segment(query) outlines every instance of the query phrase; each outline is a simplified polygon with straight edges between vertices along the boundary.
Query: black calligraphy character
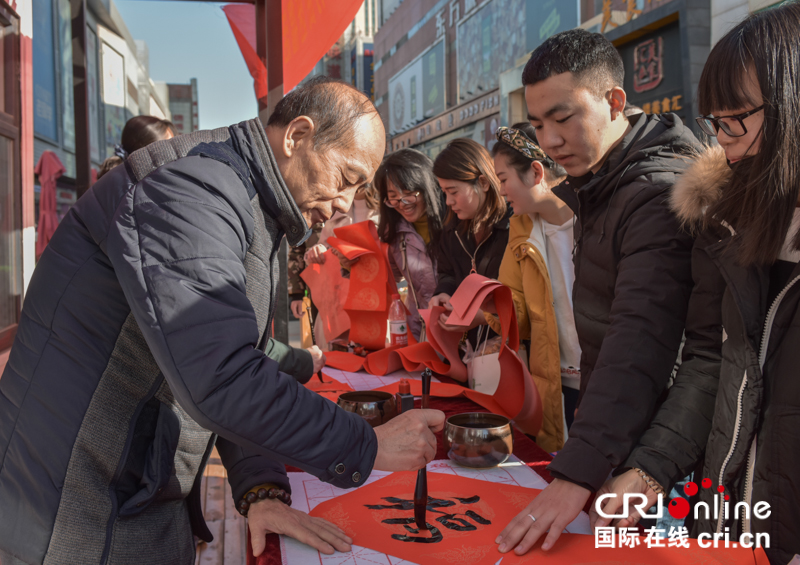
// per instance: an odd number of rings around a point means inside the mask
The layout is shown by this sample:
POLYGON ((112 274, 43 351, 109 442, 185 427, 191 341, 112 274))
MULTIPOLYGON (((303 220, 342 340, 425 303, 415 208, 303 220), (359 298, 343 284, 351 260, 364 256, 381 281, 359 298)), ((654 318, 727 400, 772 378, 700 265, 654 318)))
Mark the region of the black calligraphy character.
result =
MULTIPOLYGON (((465 518, 468 518, 480 525, 488 525, 492 523, 472 510, 467 510, 464 514, 462 519, 458 513, 446 513, 438 509, 452 507, 456 504, 453 500, 441 499, 436 499, 428 497, 427 510, 442 515, 435 519, 446 528, 455 531, 474 531, 478 528, 465 518)), ((443 540, 443 535, 439 529, 426 523, 428 528, 431 533, 431 537, 403 534, 391 534, 392 538, 400 541, 418 543, 437 543, 443 540)), ((413 510, 413 501, 394 497, 385 497, 382 499, 391 504, 365 505, 369 510, 384 510, 388 509, 401 510, 413 510)), ((419 530, 409 525, 415 523, 415 518, 389 518, 382 521, 384 523, 402 525, 409 534, 419 534, 419 530)), ((454 498, 461 504, 470 505, 481 501, 478 495, 467 498, 454 498)))

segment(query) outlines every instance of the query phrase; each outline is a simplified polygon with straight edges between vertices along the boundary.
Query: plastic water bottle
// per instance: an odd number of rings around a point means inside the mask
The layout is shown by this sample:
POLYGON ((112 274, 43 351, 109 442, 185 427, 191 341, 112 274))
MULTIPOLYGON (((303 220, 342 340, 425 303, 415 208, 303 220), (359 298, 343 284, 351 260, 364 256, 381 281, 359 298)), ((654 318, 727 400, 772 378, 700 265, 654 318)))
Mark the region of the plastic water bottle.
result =
POLYGON ((408 345, 408 330, 405 309, 398 294, 392 294, 392 303, 389 310, 388 318, 390 326, 390 345, 397 345, 404 346, 408 345))

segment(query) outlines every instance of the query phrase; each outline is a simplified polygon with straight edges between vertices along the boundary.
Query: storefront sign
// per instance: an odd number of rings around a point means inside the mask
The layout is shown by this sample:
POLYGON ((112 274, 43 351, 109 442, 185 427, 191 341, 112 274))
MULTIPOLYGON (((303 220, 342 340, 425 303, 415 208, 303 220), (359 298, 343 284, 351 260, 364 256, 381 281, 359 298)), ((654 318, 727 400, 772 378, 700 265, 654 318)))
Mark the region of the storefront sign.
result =
POLYGON ((101 46, 102 74, 103 78, 103 97, 105 112, 105 125, 106 157, 114 155, 114 145, 120 143, 122 131, 126 121, 125 98, 125 78, 124 60, 122 56, 106 43, 102 41, 101 46))
POLYGON ((621 25, 620 21, 627 23, 637 18, 642 15, 666 4, 673 0, 603 0, 602 7, 602 21, 600 25, 600 32, 604 33, 621 25))
POLYGON ((683 71, 681 55, 680 30, 679 22, 674 22, 651 33, 618 47, 625 69, 624 87, 630 103, 639 106, 647 113, 658 113, 675 112, 684 117, 686 103, 683 82, 683 71))
MULTIPOLYGON (((455 108, 451 111, 424 122, 410 131, 393 137, 390 144, 390 150, 394 151, 401 148, 419 144, 441 136, 451 134, 471 124, 494 117, 500 110, 500 95, 498 89, 455 108)), ((476 142, 487 143, 492 139, 483 137, 483 129, 476 142)), ((499 115, 493 129, 490 135, 493 135, 499 122, 499 115)), ((490 120, 487 125, 492 129, 490 120)))
POLYGON ((421 121, 444 111, 445 103, 445 56, 444 41, 440 40, 425 51, 415 60, 389 80, 390 131, 394 133, 409 129, 421 121))
POLYGON ((640 43, 634 48, 633 79, 633 85, 635 92, 639 93, 651 90, 657 87, 661 82, 663 78, 663 38, 660 36, 640 43))

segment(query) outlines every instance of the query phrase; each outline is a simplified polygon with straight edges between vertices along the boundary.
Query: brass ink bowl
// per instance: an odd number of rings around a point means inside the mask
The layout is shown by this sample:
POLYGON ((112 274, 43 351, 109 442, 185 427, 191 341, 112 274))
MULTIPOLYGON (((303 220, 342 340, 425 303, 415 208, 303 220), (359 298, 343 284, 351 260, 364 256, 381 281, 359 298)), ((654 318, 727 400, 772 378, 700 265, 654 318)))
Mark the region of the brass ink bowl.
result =
POLYGON ((376 427, 389 421, 397 415, 397 409, 395 397, 392 393, 378 391, 359 391, 355 392, 347 392, 340 395, 337 402, 338 406, 346 411, 356 413, 366 420, 372 427, 376 427))
POLYGON ((505 462, 511 454, 513 449, 513 435, 510 420, 504 416, 488 413, 465 413, 449 417, 446 421, 443 435, 444 441, 444 447, 449 459, 462 466, 472 468, 482 469, 494 467, 505 462))

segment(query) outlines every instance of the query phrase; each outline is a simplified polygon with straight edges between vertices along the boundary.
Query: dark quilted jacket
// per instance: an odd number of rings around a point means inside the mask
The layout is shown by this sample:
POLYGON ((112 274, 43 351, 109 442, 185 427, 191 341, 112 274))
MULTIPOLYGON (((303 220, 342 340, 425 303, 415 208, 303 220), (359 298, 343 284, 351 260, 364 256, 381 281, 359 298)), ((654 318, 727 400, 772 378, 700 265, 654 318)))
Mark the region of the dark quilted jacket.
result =
POLYGON ((194 563, 193 533, 209 539, 199 508, 199 479, 215 437, 236 498, 253 485, 270 480, 289 488, 281 463, 293 464, 341 488, 356 486, 368 477, 378 448, 375 434, 363 420, 302 387, 265 354, 278 275, 277 247, 285 232, 291 245, 302 243, 308 229, 281 178, 258 119, 227 128, 179 137, 143 148, 93 186, 67 214, 37 265, 24 303, 18 332, 0 385, 0 552, 13 556, 13 563, 194 563))
POLYGON ((668 194, 678 175, 688 164, 686 157, 700 146, 693 135, 676 114, 640 115, 631 118, 631 130, 611 153, 597 174, 578 179, 569 178, 554 190, 576 213, 574 265, 576 278, 573 289, 574 313, 581 350, 581 395, 574 423, 569 432, 569 439, 549 467, 552 474, 595 490, 602 486, 612 469, 623 462, 652 418, 658 401, 672 374, 681 341, 691 287, 691 237, 682 231, 668 203, 668 194))
MULTIPOLYGON (((771 563, 784 565, 800 552, 800 494, 798 490, 798 454, 800 450, 800 353, 800 267, 796 267, 776 298, 767 303, 770 280, 769 267, 743 267, 736 261, 737 240, 734 227, 710 226, 698 238, 694 248, 693 267, 694 288, 691 299, 682 364, 664 404, 624 466, 642 468, 667 489, 694 469, 698 486, 703 478, 711 478, 711 488, 701 488, 691 502, 692 509, 700 500, 714 509, 716 497, 728 496, 731 513, 720 520, 706 519, 704 512, 687 517, 693 535, 730 531, 730 540, 736 540, 742 532, 770 536, 766 551, 771 563), (736 503, 769 503, 770 515, 765 519, 732 515, 736 503), (723 495, 716 492, 719 484, 725 487, 723 495)), ((699 157, 676 186, 672 200, 682 219, 696 227, 708 204, 720 194, 731 174, 722 150, 718 146, 699 157)))

